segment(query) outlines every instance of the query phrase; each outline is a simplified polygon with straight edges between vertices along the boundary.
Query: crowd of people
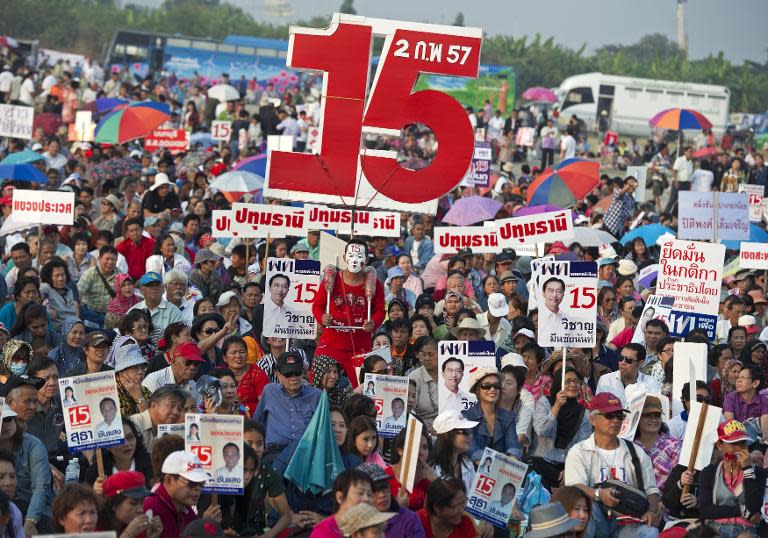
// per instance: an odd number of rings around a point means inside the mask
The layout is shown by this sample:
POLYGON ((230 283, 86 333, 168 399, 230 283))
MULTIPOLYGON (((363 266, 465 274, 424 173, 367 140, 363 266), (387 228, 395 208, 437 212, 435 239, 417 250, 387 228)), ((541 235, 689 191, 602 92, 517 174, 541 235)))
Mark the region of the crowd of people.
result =
MULTIPOLYGON (((124 69, 70 72, 62 62, 33 69, 9 57, 0 76, 0 100, 60 115, 64 130, 36 129, 31 140, 1 139, 2 157, 24 151, 49 180, 44 186, 0 178, 2 223, 8 220, 16 187, 75 192, 75 223, 16 230, 1 237, 0 388, 4 401, 0 434, 0 535, 16 538, 50 532, 74 534, 113 529, 119 537, 277 536, 432 537, 510 536, 524 528, 530 538, 613 536, 766 536, 764 439, 768 432, 768 306, 766 272, 741 271, 723 281, 721 312, 713 341, 701 329, 676 338, 661 319, 640 320, 656 282, 639 283, 640 270, 659 262, 660 248, 641 239, 593 246, 559 242, 546 244, 546 253, 560 259, 598 262, 596 345, 553 350, 537 345, 539 313, 530 296, 531 259, 507 248, 494 254, 434 254, 433 236, 444 214, 462 196, 481 195, 502 201, 498 219, 524 208, 526 191, 541 169, 529 166, 531 152, 541 156, 542 168, 562 159, 589 155, 588 135, 577 117, 560 134, 557 111, 514 111, 506 119, 487 102, 477 111, 468 107, 469 120, 493 143, 497 181, 487 188, 457 188, 440 199, 438 215, 403 214, 399 238, 354 237, 341 254, 333 294, 317 293, 313 307, 318 338, 289 340, 261 334, 273 282, 266 282, 266 258, 320 260, 319 234, 251 242, 212 237, 212 209, 229 209, 232 201, 207 185, 241 159, 261 152, 268 134, 293 134, 297 152, 306 149, 306 130, 318 121, 319 106, 308 112, 300 105, 318 102, 312 86, 242 88, 243 99, 220 103, 206 97, 206 86, 169 75, 134 79, 124 69), (109 146, 68 142, 65 131, 75 111, 102 96, 168 102, 174 112, 168 124, 203 133, 214 119, 229 120, 248 137, 208 149, 195 169, 181 169, 185 153, 147 152, 137 143, 109 146), (62 412, 72 394, 59 395, 59 378, 110 371, 115 373, 126 443, 99 450, 105 467, 100 474, 94 451, 69 454, 62 412), (243 496, 201 493, 210 476, 179 435, 158 435, 158 426, 183 423, 185 412, 244 416, 243 496), (698 471, 680 458, 691 406, 691 386, 672 394, 675 342, 680 341, 705 343, 708 350, 707 378, 693 386, 697 401, 723 408, 711 463, 698 471), (345 468, 325 494, 306 493, 284 474, 322 398, 330 402, 329 426, 345 468), (501 502, 517 502, 509 528, 495 527, 466 513, 480 457, 488 447, 529 464, 525 489, 499 489, 501 502), (423 424, 412 492, 398 481, 407 449, 405 429, 393 439, 379 438, 376 407, 362 383, 368 373, 408 377, 409 393, 394 414, 410 413, 423 424), (459 359, 438 364, 438 343, 449 340, 494 342, 496 366, 467 372, 459 359), (633 440, 618 438, 631 398, 647 393, 633 440), (91 173, 94 167, 119 158, 135 160, 134 171, 105 177, 91 173), (515 132, 522 126, 537 126, 536 147, 516 147, 515 132), (377 278, 370 315, 366 313, 366 266, 374 267, 377 278), (439 379, 444 379, 451 403, 477 402, 460 410, 438 405, 439 379), (80 477, 67 475, 71 458, 78 459, 80 477), (683 411, 669 414, 672 399, 682 398, 683 411), (212 376, 221 398, 207 398, 212 376), (469 394, 458 388, 464 374, 471 380, 469 394), (359 330, 345 332, 336 328, 353 320, 359 330)), ((755 148, 731 147, 705 133, 704 146, 713 149, 697 170, 688 145, 670 165, 670 149, 660 141, 618 143, 616 154, 649 163, 650 204, 636 204, 637 179, 603 175, 599 186, 573 206, 576 225, 603 229, 617 238, 638 225, 659 222, 675 230, 677 191, 691 189, 732 191, 740 183, 766 184, 766 168, 755 148), (597 203, 610 196, 606 210, 597 203)), ((406 163, 426 166, 437 150, 433 134, 417 125, 396 140, 366 139, 370 147, 394 143, 406 163)))

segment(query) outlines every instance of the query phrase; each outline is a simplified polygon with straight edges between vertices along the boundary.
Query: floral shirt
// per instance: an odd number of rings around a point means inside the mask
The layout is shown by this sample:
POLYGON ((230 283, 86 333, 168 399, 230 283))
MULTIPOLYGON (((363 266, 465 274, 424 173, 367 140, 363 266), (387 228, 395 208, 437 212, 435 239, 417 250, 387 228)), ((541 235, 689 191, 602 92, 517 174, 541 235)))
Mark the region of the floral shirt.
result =
POLYGON ((678 439, 667 434, 661 433, 658 437, 656 442, 650 450, 646 450, 639 440, 635 440, 635 444, 644 450, 653 463, 654 469, 654 474, 657 485, 663 494, 666 480, 674 466, 678 464, 682 443, 682 439, 678 439))

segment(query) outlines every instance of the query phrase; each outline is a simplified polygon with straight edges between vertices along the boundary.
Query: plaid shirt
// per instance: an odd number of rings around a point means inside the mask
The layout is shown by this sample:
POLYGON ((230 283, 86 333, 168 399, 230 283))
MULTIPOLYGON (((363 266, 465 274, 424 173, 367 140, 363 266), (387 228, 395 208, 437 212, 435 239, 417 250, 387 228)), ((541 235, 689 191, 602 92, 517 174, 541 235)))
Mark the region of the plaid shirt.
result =
POLYGON ((625 223, 633 214, 637 203, 632 195, 628 193, 621 194, 621 191, 616 190, 613 195, 612 202, 604 217, 604 227, 615 236, 619 238, 624 228, 625 223))
POLYGON ((639 440, 635 440, 635 444, 644 450, 653 463, 654 473, 657 485, 663 495, 665 482, 671 471, 678 462, 682 444, 682 439, 678 439, 669 435, 670 434, 660 433, 655 444, 650 450, 646 450, 639 440))

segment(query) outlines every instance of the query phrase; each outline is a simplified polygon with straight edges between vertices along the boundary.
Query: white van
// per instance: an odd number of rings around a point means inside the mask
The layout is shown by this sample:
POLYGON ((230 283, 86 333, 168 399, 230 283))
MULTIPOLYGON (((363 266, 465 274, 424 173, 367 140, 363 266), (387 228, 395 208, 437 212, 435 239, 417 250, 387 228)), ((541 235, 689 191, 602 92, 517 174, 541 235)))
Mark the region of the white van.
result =
POLYGON ((570 77, 564 80, 557 91, 561 112, 559 120, 562 126, 566 125, 571 115, 575 114, 586 123, 589 129, 593 130, 601 114, 605 111, 610 122, 611 129, 625 135, 643 137, 649 135, 651 131, 648 121, 660 111, 671 108, 686 108, 698 111, 712 122, 715 133, 722 134, 728 125, 730 90, 724 86, 616 76, 593 72, 570 77))

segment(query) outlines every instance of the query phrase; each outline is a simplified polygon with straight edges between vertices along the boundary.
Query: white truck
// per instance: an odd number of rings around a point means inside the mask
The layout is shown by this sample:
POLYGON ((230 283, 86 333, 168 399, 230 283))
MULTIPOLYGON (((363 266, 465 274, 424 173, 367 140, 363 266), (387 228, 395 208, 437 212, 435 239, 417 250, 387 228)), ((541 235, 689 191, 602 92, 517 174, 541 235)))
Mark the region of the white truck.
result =
POLYGON ((565 126, 573 113, 584 121, 592 131, 602 115, 608 120, 611 130, 630 136, 647 136, 651 131, 648 121, 660 111, 671 108, 686 108, 698 111, 711 121, 715 134, 722 134, 728 125, 730 96, 730 91, 726 86, 616 76, 593 72, 573 76, 564 80, 556 91, 559 101, 561 127, 565 126))

